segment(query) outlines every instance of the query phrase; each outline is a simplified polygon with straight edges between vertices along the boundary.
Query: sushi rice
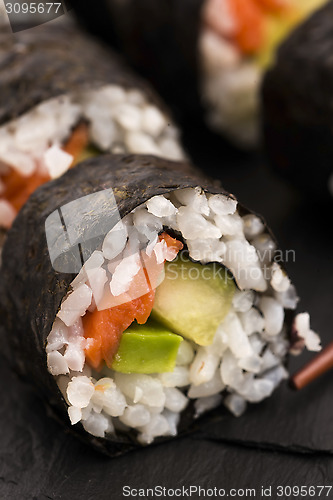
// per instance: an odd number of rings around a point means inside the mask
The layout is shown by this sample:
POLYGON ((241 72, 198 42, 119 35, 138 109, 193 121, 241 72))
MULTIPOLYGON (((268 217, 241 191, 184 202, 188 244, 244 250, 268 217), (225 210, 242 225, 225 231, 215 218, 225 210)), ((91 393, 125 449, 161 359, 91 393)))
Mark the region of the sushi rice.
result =
POLYGON ((68 406, 68 415, 72 426, 81 423, 87 433, 102 438, 111 433, 135 431, 140 444, 149 444, 158 436, 175 436, 182 412, 193 400, 197 417, 223 403, 234 416, 243 415, 248 403, 257 403, 268 397, 288 374, 285 365, 287 352, 299 353, 304 346, 315 351, 320 350, 319 336, 310 329, 309 315, 305 313, 297 315, 293 328, 298 343, 290 342, 285 321, 286 310, 296 308, 298 299, 295 289, 279 263, 274 261, 276 246, 261 219, 254 214, 240 215, 236 199, 220 194, 215 195, 207 194, 198 186, 155 196, 123 218, 119 224, 124 237, 113 238, 115 227, 105 237, 103 245, 93 253, 71 285, 71 290, 63 300, 46 344, 48 370, 54 376, 68 406), (105 366, 99 371, 92 369, 86 361, 85 350, 92 339, 86 338, 82 319, 88 310, 93 312, 106 296, 115 295, 128 291, 136 272, 134 246, 144 242, 146 255, 155 254, 158 262, 172 261, 176 254, 158 238, 165 229, 183 241, 192 260, 201 264, 214 263, 219 270, 223 266, 230 270, 237 284, 229 312, 216 330, 212 344, 204 346, 185 338, 179 346, 174 371, 161 373, 120 373, 105 366))
POLYGON ((30 111, 0 128, 0 228, 9 229, 17 213, 11 203, 4 197, 5 187, 3 180, 5 175, 12 169, 20 175, 28 178, 34 174, 46 175, 53 179, 63 175, 73 164, 73 157, 62 149, 62 145, 69 138, 74 127, 83 120, 88 123, 90 144, 95 146, 100 152, 151 154, 175 160, 185 158, 178 139, 178 130, 172 125, 168 116, 149 101, 142 91, 135 89, 124 89, 117 85, 108 85, 95 90, 61 96, 42 103, 30 111))

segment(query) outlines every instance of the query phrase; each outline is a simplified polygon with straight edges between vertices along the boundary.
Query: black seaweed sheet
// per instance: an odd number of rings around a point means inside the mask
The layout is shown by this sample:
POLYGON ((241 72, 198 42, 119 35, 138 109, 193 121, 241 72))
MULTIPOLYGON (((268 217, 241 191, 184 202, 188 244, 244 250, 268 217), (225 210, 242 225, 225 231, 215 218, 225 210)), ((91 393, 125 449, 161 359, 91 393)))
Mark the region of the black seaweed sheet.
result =
POLYGON ((331 1, 296 29, 279 50, 275 64, 267 74, 262 88, 263 104, 263 129, 268 157, 275 169, 311 194, 324 198, 328 196, 328 179, 333 170, 333 138, 332 134, 333 118, 332 102, 333 98, 333 24, 333 2, 331 1))
MULTIPOLYGON (((16 379, 1 359, 0 368, 0 388, 5 397, 0 408, 0 497, 8 499, 54 499, 71 500, 78 498, 122 499, 122 487, 127 484, 133 487, 163 485, 174 487, 193 484, 238 488, 242 486, 260 488, 262 484, 273 485, 303 484, 308 485, 329 484, 333 477, 333 459, 320 450, 333 451, 332 418, 333 414, 332 375, 329 374, 307 390, 306 404, 301 406, 303 419, 283 408, 285 397, 305 400, 305 395, 293 393, 283 387, 270 400, 249 409, 250 425, 245 424, 243 419, 223 416, 223 425, 228 426, 231 436, 230 441, 242 442, 246 447, 222 443, 221 439, 229 440, 219 423, 210 423, 208 441, 195 439, 203 436, 195 435, 130 453, 123 457, 109 460, 79 442, 70 435, 65 434, 62 427, 46 416, 44 407, 33 391, 16 379), (311 450, 313 455, 291 453, 296 442, 302 448, 311 450), (264 440, 276 451, 283 447, 285 452, 258 451, 264 440), (281 410, 275 415, 277 405, 281 410)), ((323 208, 301 202, 298 194, 265 169, 261 158, 243 156, 230 149, 220 150, 219 145, 204 129, 192 129, 189 122, 187 140, 197 164, 208 170, 210 174, 221 175, 221 164, 224 164, 223 181, 228 189, 237 193, 244 203, 265 214, 268 222, 273 226, 283 249, 295 248, 297 257, 288 267, 292 279, 297 283, 303 298, 300 310, 311 310, 313 325, 327 342, 332 339, 333 310, 332 305, 333 276, 332 233, 328 230, 323 208)), ((309 356, 291 360, 291 371, 304 362, 309 356)))
POLYGON ((72 21, 62 22, 57 21, 11 35, 3 27, 0 34, 0 125, 18 117, 40 103, 49 99, 73 92, 88 90, 111 84, 119 85, 127 89, 132 88, 142 90, 151 102, 163 109, 164 107, 159 98, 151 89, 149 85, 131 72, 121 60, 118 55, 102 44, 82 33, 72 21))

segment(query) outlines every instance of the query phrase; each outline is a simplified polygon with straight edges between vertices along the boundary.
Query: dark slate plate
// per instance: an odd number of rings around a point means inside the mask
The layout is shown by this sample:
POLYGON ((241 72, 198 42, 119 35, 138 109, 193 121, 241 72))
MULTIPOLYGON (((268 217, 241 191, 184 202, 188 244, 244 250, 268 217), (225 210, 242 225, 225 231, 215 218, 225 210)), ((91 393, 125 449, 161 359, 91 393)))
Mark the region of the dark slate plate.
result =
MULTIPOLYGON (((310 455, 287 453, 280 453, 234 445, 223 444, 189 437, 179 439, 133 452, 121 457, 110 459, 90 449, 66 433, 55 421, 46 418, 41 402, 12 375, 8 375, 3 364, 0 369, 1 386, 12 388, 0 409, 1 432, 0 437, 0 499, 22 500, 71 499, 98 500, 123 499, 127 487, 132 489, 161 487, 177 489, 182 488, 189 492, 192 487, 225 489, 225 496, 245 497, 241 490, 235 495, 231 489, 255 489, 256 498, 261 498, 261 488, 272 488, 271 498, 278 498, 278 487, 299 486, 329 486, 333 479, 333 458, 324 454, 310 455)), ((158 498, 158 494, 146 493, 144 498, 158 498)), ((324 489, 324 494, 329 493, 329 498, 333 498, 333 492, 324 489)), ((192 498, 199 498, 199 494, 192 491, 192 498)), ((286 489, 282 497, 287 498, 289 493, 286 489)), ((305 498, 314 498, 307 494, 305 498)))

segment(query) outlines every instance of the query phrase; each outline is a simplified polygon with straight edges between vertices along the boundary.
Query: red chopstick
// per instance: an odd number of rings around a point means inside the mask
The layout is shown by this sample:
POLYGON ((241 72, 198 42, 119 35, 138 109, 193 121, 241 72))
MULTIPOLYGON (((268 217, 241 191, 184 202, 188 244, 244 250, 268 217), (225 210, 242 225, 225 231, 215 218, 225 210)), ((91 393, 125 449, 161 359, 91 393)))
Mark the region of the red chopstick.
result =
POLYGON ((333 368, 333 342, 326 347, 315 357, 308 363, 291 377, 290 382, 291 387, 295 389, 299 390, 303 388, 323 374, 333 368))

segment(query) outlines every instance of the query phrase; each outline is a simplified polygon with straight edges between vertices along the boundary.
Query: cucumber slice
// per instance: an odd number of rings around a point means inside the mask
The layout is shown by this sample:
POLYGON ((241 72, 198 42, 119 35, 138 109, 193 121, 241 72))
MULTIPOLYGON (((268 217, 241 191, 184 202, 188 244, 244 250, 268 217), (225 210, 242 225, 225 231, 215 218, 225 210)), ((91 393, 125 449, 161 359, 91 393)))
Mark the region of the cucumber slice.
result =
POLYGON ((173 261, 165 264, 165 278, 156 290, 154 305, 152 312, 152 316, 175 332, 203 346, 211 345, 218 326, 223 320, 229 311, 236 286, 230 274, 224 267, 215 263, 202 265, 191 261, 182 254, 173 261))

